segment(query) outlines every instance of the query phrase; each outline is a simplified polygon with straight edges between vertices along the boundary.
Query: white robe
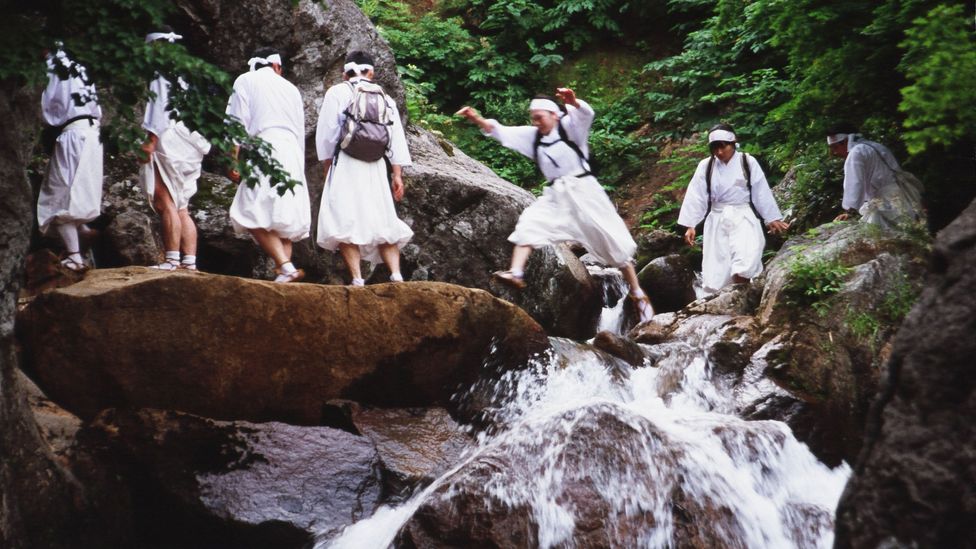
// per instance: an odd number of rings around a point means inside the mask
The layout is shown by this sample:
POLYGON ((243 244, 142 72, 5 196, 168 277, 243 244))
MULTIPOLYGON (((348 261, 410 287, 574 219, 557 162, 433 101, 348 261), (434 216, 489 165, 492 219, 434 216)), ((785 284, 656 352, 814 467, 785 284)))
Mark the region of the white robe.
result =
POLYGON ((182 122, 177 122, 170 117, 171 110, 167 108, 169 101, 170 82, 160 75, 150 84, 150 89, 156 96, 147 103, 142 128, 157 136, 157 146, 148 163, 143 165, 140 171, 140 180, 152 208, 155 191, 156 171, 172 197, 177 209, 188 209, 190 198, 197 192, 197 181, 201 175, 203 157, 210 151, 210 144, 200 133, 190 131, 182 122))
POLYGON ((897 161, 889 149, 881 144, 852 136, 849 145, 849 150, 844 166, 844 194, 842 205, 844 209, 857 209, 865 222, 891 228, 922 219, 924 214, 921 202, 921 183, 913 176, 901 170, 897 161))
POLYGON ((236 118, 244 125, 250 135, 261 137, 273 147, 273 157, 277 159, 291 178, 302 183, 282 196, 270 184, 268 176, 262 176, 261 181, 252 188, 245 184, 240 184, 230 209, 230 218, 237 234, 248 234, 248 229, 259 228, 276 233, 279 237, 295 241, 308 237, 311 224, 310 203, 304 172, 304 110, 299 90, 269 66, 243 74, 237 78, 227 109, 227 114, 236 118))
POLYGON ((103 177, 103 149, 100 141, 98 120, 102 113, 97 101, 90 101, 78 107, 71 97, 73 93, 94 92, 94 85, 86 86, 80 77, 61 80, 53 71, 49 60, 49 79, 41 100, 44 119, 49 126, 60 126, 77 116, 92 116, 96 121, 78 120, 66 126, 58 138, 49 164, 45 180, 41 187, 37 207, 38 224, 41 232, 46 233, 53 224, 89 222, 100 215, 103 177))
MULTIPOLYGON (((342 243, 359 245, 362 258, 373 263, 380 263, 379 246, 391 244, 401 248, 409 242, 414 232, 398 217, 391 191, 385 161, 364 162, 340 152, 334 161, 323 191, 317 226, 317 244, 327 250, 336 251, 342 243)), ((316 147, 319 160, 331 159, 335 153, 342 125, 345 121, 344 111, 353 99, 353 89, 344 82, 331 87, 326 93, 319 114, 316 132, 316 147)), ((404 132, 396 104, 389 100, 388 106, 392 112, 393 124, 390 128, 390 148, 388 156, 391 165, 410 166, 411 161, 404 132)), ((356 83, 361 78, 353 78, 350 82, 356 83)))
MULTIPOLYGON (((545 187, 542 195, 521 214, 515 229, 509 237, 510 242, 535 248, 567 241, 579 242, 592 254, 607 265, 624 266, 636 252, 637 246, 613 204, 595 177, 588 175, 579 176, 589 170, 578 155, 569 145, 559 142, 558 130, 554 128, 549 134, 542 137, 542 144, 555 143, 549 146, 540 146, 538 152, 538 165, 544 176, 553 183, 545 187)), ((538 130, 533 126, 505 126, 494 120, 488 120, 494 126, 489 135, 505 146, 535 160, 534 144, 538 130)), ((581 99, 579 108, 567 106, 568 111, 561 121, 568 137, 576 143, 584 154, 588 154, 588 134, 594 118, 594 110, 581 99)))
MULTIPOLYGON (((715 292, 730 283, 734 274, 751 279, 763 272, 762 257, 765 240, 760 222, 749 206, 749 192, 742 164, 742 153, 737 151, 727 164, 717 159, 713 163, 711 183, 712 210, 705 222, 703 238, 703 262, 702 273, 704 289, 708 292, 715 292)), ((679 215, 678 224, 687 227, 696 227, 705 217, 708 206, 706 175, 709 158, 700 161, 686 192, 679 215)), ((758 161, 750 155, 748 158, 752 188, 752 202, 766 223, 782 219, 782 215, 777 205, 758 161)))

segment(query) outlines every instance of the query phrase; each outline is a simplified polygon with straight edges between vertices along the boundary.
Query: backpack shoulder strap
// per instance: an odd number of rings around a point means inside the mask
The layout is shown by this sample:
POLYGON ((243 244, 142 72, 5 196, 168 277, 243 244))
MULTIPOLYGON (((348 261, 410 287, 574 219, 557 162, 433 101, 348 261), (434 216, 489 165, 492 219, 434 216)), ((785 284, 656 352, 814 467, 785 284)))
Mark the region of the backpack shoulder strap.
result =
POLYGON ((710 155, 706 168, 705 180, 706 182, 706 211, 705 218, 710 214, 712 203, 711 199, 712 195, 711 187, 712 173, 715 160, 715 155, 710 155))
POLYGON ((754 203, 753 196, 753 189, 751 183, 751 169, 748 161, 749 155, 743 151, 742 156, 742 167, 745 178, 746 178, 747 188, 749 195, 749 203, 752 210, 756 216, 760 221, 761 225, 766 224, 763 218, 760 214, 754 203))

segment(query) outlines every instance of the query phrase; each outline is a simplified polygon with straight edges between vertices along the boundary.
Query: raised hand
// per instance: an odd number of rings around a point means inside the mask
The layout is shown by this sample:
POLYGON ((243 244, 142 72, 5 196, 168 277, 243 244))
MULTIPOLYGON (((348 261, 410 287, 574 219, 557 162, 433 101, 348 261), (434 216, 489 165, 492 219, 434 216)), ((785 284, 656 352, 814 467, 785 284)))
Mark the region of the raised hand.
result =
POLYGON ((556 93, 557 97, 562 100, 565 104, 570 105, 574 107, 578 107, 578 103, 575 92, 569 88, 557 88, 556 93))

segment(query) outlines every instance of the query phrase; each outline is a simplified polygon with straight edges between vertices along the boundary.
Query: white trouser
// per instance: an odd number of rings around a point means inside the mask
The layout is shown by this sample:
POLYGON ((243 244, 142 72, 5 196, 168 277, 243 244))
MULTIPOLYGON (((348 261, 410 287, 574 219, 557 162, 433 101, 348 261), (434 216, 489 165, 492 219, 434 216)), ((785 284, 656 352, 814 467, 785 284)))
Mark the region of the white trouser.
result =
POLYGON ((762 254, 765 244, 765 239, 760 222, 747 202, 746 204, 715 204, 705 221, 703 240, 703 262, 702 273, 704 290, 714 293, 731 282, 733 274, 749 279, 753 278, 762 272, 762 254))

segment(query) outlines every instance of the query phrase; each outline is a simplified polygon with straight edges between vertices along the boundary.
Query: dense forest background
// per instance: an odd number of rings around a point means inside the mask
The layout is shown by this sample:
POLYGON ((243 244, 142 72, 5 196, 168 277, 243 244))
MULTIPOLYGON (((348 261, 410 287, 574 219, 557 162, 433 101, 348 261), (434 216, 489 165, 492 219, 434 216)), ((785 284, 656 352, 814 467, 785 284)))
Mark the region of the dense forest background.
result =
MULTIPOLYGON (((773 184, 785 178, 793 185, 786 205, 803 226, 824 222, 839 211, 841 163, 828 158, 823 131, 838 120, 858 124, 866 136, 891 146, 905 167, 924 180, 933 230, 949 222, 976 194, 976 39, 973 3, 912 0, 542 0, 356 0, 393 47, 407 90, 411 120, 440 133, 507 179, 532 190, 542 183, 531 163, 482 136, 451 114, 466 103, 510 125, 527 122, 527 98, 560 85, 574 87, 598 112, 591 143, 601 181, 625 206, 627 218, 641 227, 673 226, 680 193, 696 163, 705 154, 704 129, 721 120, 736 127, 744 149, 758 156, 773 184)), ((225 151, 244 137, 241 128, 223 123, 223 111, 233 77, 175 44, 163 49, 142 44, 143 30, 169 19, 173 5, 165 0, 6 0, 0 27, 0 81, 44 81, 40 52, 59 39, 88 70, 114 115, 108 135, 110 150, 134 150, 141 136, 136 121, 154 70, 184 77, 191 89, 173 97, 188 125, 217 140, 217 149, 225 151)))
POLYGON ((542 182, 529 161, 480 136, 477 130, 449 116, 466 103, 508 124, 525 124, 527 97, 560 86, 571 86, 598 111, 591 143, 602 184, 622 194, 644 193, 635 220, 644 227, 673 226, 680 193, 699 159, 705 155, 704 131, 719 120, 734 125, 745 150, 759 157, 773 183, 792 170, 793 189, 788 206, 803 224, 821 223, 839 211, 842 163, 828 159, 824 130, 840 120, 858 125, 866 136, 889 145, 907 168, 925 180, 933 229, 943 226, 976 195, 976 45, 972 3, 911 0, 850 1, 812 0, 674 0, 666 1, 590 0, 356 0, 394 49, 408 90, 409 112, 414 121, 438 131, 506 178, 526 188, 536 188, 542 182))

